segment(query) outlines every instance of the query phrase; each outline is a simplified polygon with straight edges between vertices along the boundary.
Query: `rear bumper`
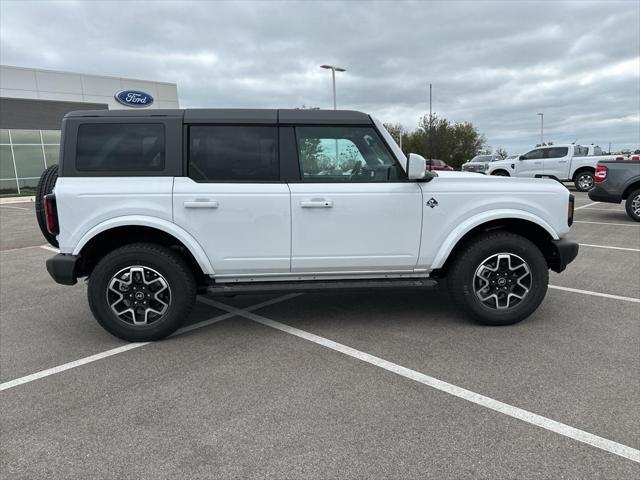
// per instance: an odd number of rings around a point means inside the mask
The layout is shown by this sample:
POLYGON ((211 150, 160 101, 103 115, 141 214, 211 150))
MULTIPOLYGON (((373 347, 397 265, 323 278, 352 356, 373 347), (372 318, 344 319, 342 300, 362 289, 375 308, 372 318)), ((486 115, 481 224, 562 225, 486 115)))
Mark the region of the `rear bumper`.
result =
POLYGON ((51 276, 57 283, 65 285, 73 285, 77 283, 77 273, 80 256, 64 254, 58 254, 46 260, 46 266, 47 270, 51 276))
POLYGON ((589 198, 594 201, 609 203, 619 203, 623 200, 621 194, 615 194, 608 191, 597 184, 588 192, 589 198))
POLYGON ((547 259, 550 268, 554 271, 559 273, 563 271, 569 263, 570 263, 577 257, 579 250, 579 244, 567 239, 560 239, 552 241, 553 249, 552 256, 547 259))

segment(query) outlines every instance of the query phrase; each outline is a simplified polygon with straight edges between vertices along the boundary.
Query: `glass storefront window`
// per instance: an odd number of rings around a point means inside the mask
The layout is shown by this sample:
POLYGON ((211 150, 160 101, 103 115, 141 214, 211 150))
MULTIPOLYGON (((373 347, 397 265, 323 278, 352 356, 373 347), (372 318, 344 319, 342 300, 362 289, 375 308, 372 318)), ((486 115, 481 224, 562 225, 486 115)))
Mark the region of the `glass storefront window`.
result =
POLYGON ((0 179, 15 179, 15 174, 12 157, 11 148, 9 145, 0 145, 0 179))
POLYGON ((42 135, 42 139, 44 144, 54 144, 58 145, 60 144, 61 132, 56 130, 43 130, 41 131, 42 135))
POLYGON ((14 155, 18 178, 29 177, 39 177, 44 169, 44 159, 42 147, 41 145, 14 145, 13 148, 14 155))
POLYGON ((59 145, 44 145, 45 158, 47 167, 59 163, 59 159, 60 147, 59 145))
POLYGON ((14 145, 17 144, 41 144, 40 134, 39 130, 10 130, 11 137, 11 141, 14 145))
POLYGON ((0 194, 4 196, 24 193, 33 194, 40 176, 46 167, 59 163, 60 137, 60 131, 52 130, 36 130, 0 129, 0 194))

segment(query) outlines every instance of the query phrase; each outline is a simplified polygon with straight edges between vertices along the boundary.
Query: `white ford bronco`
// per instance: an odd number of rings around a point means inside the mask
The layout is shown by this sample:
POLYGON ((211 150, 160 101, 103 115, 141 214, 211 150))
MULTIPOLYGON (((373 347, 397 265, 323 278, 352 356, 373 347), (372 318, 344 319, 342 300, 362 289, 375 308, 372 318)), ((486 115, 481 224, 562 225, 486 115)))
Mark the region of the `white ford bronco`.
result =
POLYGON ((81 277, 88 277, 88 304, 99 323, 112 334, 130 341, 157 340, 174 332, 187 317, 199 291, 223 295, 291 291, 409 288, 429 288, 445 280, 453 302, 477 321, 492 325, 513 324, 534 313, 546 294, 549 269, 560 272, 578 255, 578 244, 565 239, 573 218, 573 196, 557 181, 483 176, 471 173, 426 171, 424 158, 414 154, 405 156, 379 121, 356 111, 187 109, 181 110, 72 112, 63 119, 60 164, 44 173, 38 189, 37 212, 44 234, 61 252, 47 261, 47 269, 56 282, 71 286, 81 277))

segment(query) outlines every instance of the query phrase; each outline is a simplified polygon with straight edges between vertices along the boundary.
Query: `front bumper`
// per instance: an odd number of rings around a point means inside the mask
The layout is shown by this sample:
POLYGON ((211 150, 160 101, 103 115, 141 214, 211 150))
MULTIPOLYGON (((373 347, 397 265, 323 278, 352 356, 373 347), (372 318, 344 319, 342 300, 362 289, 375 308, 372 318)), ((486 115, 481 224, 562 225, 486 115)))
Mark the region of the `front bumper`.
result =
POLYGON ((562 238, 564 239, 554 240, 552 242, 552 249, 551 256, 547 258, 548 266, 554 271, 559 273, 563 271, 569 263, 571 263, 577 256, 579 251, 579 247, 578 243, 562 238))
POLYGON ((609 203, 619 203, 623 200, 621 194, 614 194, 596 184, 588 193, 589 198, 594 201, 609 203))
POLYGON ((65 285, 73 285, 77 283, 77 275, 80 256, 65 254, 58 254, 46 260, 46 266, 47 270, 51 276, 57 283, 65 285))

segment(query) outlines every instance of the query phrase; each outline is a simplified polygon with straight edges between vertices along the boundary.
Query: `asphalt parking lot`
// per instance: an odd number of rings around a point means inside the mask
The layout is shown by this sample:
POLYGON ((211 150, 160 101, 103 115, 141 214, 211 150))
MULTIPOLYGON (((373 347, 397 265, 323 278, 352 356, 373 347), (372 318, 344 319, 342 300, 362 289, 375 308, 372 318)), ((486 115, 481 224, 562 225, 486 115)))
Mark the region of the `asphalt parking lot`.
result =
POLYGON ((166 340, 150 344, 127 344, 109 335, 91 318, 83 282, 68 288, 53 283, 43 265, 49 255, 36 224, 31 203, 0 205, 0 387, 1 393, 0 472, 4 478, 367 478, 576 478, 639 478, 640 469, 640 225, 627 218, 622 205, 592 203, 585 194, 576 193, 576 221, 569 236, 582 245, 579 257, 563 274, 551 274, 551 287, 540 309, 526 321, 511 327, 493 328, 477 325, 464 318, 440 291, 258 296, 219 299, 201 298, 182 332, 166 340))

